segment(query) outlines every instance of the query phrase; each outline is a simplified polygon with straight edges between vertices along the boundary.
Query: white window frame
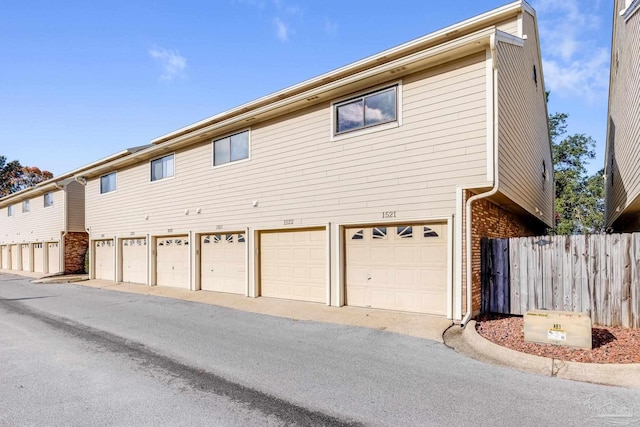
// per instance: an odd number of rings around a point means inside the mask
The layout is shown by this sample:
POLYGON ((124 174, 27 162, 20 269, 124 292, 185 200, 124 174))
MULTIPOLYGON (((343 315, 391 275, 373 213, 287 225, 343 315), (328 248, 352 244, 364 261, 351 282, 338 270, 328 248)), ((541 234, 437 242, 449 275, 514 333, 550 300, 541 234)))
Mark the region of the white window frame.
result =
POLYGON ((173 153, 169 153, 159 157, 154 158, 149 161, 149 182, 152 183, 159 182, 174 178, 176 174, 176 156, 174 151, 173 153), (160 178, 154 180, 152 175, 153 167, 153 162, 163 159, 169 157, 173 157, 173 175, 169 176, 164 176, 160 178))
POLYGON ((48 192, 43 195, 43 207, 45 208, 53 206, 54 202, 53 192, 48 192), (48 204, 48 198, 50 199, 48 204))
POLYGON ((331 105, 331 115, 330 140, 335 141, 387 130, 402 126, 403 109, 402 94, 402 80, 398 80, 379 85, 360 92, 351 94, 336 100, 331 105), (386 90, 396 86, 396 120, 390 122, 374 125, 337 134, 337 107, 352 100, 386 90))
POLYGON ((14 205, 8 205, 7 208, 7 216, 10 217, 14 216, 14 205))
POLYGON ((251 157, 251 129, 247 128, 239 131, 230 133, 216 138, 212 140, 211 145, 211 152, 212 168, 218 168, 245 162, 249 161, 251 157), (231 160, 229 162, 217 165, 215 163, 215 142, 232 136, 240 134, 246 132, 247 132, 248 145, 247 150, 248 154, 246 158, 240 159, 235 161, 231 160))
POLYGON ((99 182, 100 190, 100 194, 108 194, 116 191, 117 189, 117 171, 114 171, 100 176, 100 184, 99 182), (114 174, 114 181, 115 181, 113 189, 108 191, 102 191, 102 179, 109 176, 114 174))
POLYGON ((29 199, 22 201, 22 213, 29 213, 30 211, 30 201, 29 199))

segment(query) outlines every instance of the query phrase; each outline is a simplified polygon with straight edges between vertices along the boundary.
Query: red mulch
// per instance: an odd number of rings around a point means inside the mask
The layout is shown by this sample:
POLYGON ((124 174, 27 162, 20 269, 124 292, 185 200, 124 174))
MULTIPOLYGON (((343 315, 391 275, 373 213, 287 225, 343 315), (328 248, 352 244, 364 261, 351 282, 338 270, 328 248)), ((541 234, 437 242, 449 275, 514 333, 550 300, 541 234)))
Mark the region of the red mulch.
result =
POLYGON ((519 316, 489 315, 482 315, 477 320, 476 328, 479 334, 492 342, 514 350, 530 354, 563 360, 587 363, 640 363, 640 329, 632 329, 617 327, 593 326, 592 331, 592 340, 593 348, 589 350, 544 344, 524 342, 523 318, 519 316))

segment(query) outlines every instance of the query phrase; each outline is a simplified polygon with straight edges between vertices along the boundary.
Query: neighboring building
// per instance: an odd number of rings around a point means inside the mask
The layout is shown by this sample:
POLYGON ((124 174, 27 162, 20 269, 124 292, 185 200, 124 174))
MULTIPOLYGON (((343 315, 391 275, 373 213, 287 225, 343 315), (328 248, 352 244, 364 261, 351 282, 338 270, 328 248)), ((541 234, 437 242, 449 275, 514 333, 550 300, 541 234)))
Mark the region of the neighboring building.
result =
POLYGON ((546 106, 535 12, 526 2, 517 1, 183 128, 152 141, 152 145, 133 154, 89 168, 75 175, 86 182, 86 225, 90 235, 91 278, 317 302, 335 306, 348 305, 437 314, 457 319, 480 308, 480 238, 541 234, 553 221, 553 175, 546 106), (473 275, 466 276, 463 262, 471 254, 473 275), (472 235, 469 253, 465 244, 467 232, 472 235), (467 295, 466 282, 473 280, 473 286, 467 295), (464 216, 473 226, 465 227, 464 216))
POLYGON ((87 168, 91 168, 130 154, 141 147, 126 150, 77 170, 58 176, 16 193, 0 198, 0 269, 48 274, 83 272, 85 267, 85 256, 88 246, 88 234, 85 227, 85 194, 84 181, 77 179, 77 174, 87 168))
POLYGON ((611 64, 609 94, 609 104, 605 174, 606 179, 605 192, 605 222, 607 227, 617 231, 640 231, 640 76, 640 0, 616 0, 614 8, 611 64))

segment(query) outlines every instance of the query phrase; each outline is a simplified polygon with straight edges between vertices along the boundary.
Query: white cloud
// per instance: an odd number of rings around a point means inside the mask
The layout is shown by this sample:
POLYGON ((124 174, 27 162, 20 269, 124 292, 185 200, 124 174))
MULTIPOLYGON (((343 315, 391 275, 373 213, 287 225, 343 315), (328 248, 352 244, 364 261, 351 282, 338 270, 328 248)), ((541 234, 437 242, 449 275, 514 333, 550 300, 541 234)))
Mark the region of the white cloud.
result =
POLYGON ((149 50, 149 55, 159 63, 162 65, 162 73, 160 77, 163 80, 172 80, 177 77, 185 77, 184 71, 186 68, 187 63, 185 58, 175 51, 162 48, 154 47, 149 50))
POLYGON ((537 12, 546 88, 556 95, 564 97, 577 97, 592 102, 606 100, 609 68, 609 46, 597 37, 601 29, 602 23, 596 9, 600 7, 600 2, 588 2, 573 0, 538 0, 533 4, 537 12))
POLYGON ((273 22, 276 28, 276 34, 279 40, 283 41, 284 42, 288 41, 290 33, 291 34, 293 34, 293 32, 289 26, 278 17, 276 17, 273 22))

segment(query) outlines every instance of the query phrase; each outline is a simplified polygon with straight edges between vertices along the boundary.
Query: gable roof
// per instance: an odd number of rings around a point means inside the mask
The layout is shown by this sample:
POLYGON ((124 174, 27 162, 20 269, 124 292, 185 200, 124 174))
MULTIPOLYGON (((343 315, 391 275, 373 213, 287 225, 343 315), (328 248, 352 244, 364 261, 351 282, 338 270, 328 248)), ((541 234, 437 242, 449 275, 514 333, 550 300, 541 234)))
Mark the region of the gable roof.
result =
POLYGON ((496 25, 525 11, 535 16, 535 12, 524 0, 519 0, 500 7, 358 61, 210 117, 152 140, 151 145, 137 153, 83 170, 82 175, 87 178, 95 177, 117 167, 124 167, 167 154, 176 149, 246 127, 252 124, 305 108, 312 105, 333 100, 341 96, 376 85, 382 80, 386 81, 447 62, 460 57, 485 50, 490 43, 491 37, 502 33, 496 29, 496 25))
POLYGON ((144 145, 129 148, 121 151, 89 164, 37 184, 33 186, 0 198, 0 208, 26 200, 43 194, 52 191, 60 189, 74 180, 81 175, 83 171, 97 167, 101 165, 107 164, 150 147, 152 145, 144 145))

